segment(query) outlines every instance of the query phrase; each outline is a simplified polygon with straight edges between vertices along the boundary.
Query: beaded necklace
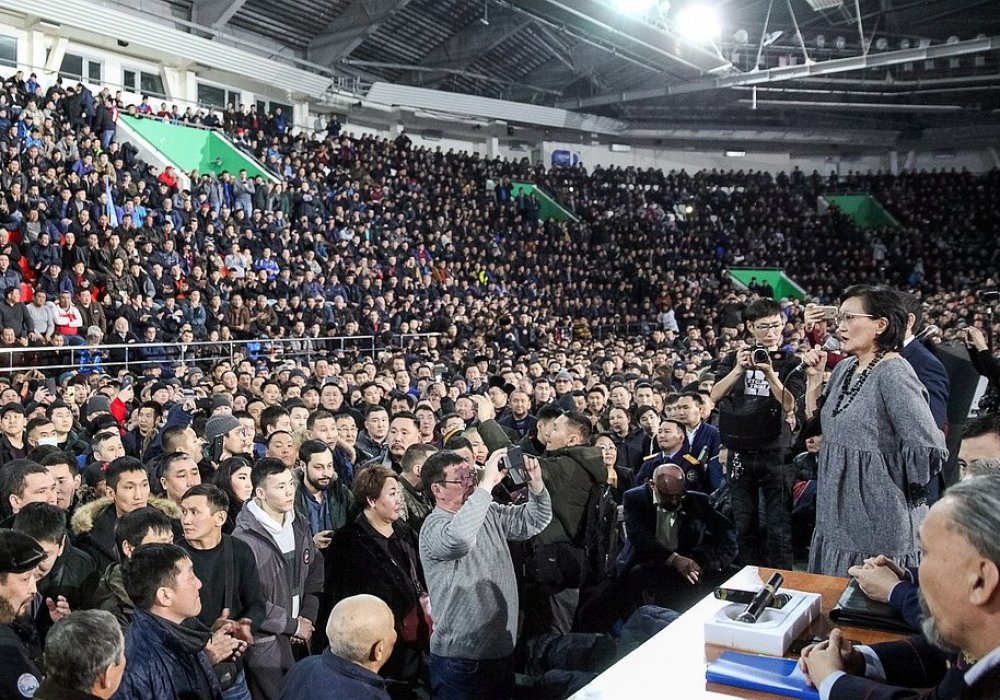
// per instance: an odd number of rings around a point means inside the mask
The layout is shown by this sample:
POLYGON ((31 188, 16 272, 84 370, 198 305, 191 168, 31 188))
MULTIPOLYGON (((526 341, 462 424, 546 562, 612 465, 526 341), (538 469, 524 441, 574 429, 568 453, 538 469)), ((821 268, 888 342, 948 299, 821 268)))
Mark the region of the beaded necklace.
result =
POLYGON ((859 375, 857 381, 852 384, 858 366, 857 362, 850 368, 841 386, 839 394, 832 414, 836 416, 848 408, 863 387, 875 366, 883 359, 885 352, 880 350, 873 358, 869 364, 859 375))

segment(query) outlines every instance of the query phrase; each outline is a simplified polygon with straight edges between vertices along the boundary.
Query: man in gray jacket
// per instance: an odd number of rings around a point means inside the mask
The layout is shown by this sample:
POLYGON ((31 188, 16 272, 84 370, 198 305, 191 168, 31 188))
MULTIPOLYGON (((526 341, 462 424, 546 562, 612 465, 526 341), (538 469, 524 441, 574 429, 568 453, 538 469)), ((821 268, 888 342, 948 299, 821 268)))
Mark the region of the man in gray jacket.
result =
POLYGON ((318 550, 313 543, 308 523, 294 513, 296 486, 294 474, 281 460, 266 458, 258 461, 250 473, 255 498, 248 501, 237 517, 233 536, 246 542, 252 550, 257 564, 263 598, 268 601, 267 614, 255 635, 255 642, 247 656, 248 684, 254 699, 275 700, 279 697, 281 679, 295 661, 292 644, 302 644, 303 656, 308 654, 308 644, 316 624, 319 596, 323 589, 324 573, 318 550))
POLYGON ((436 507, 426 519, 420 534, 420 553, 433 612, 434 626, 430 646, 431 697, 475 697, 479 700, 510 698, 514 680, 512 657, 516 639, 519 605, 516 577, 506 540, 525 540, 541 532, 552 518, 551 502, 535 458, 524 457, 530 495, 528 502, 517 506, 504 506, 494 503, 490 492, 506 475, 497 465, 507 450, 498 450, 489 456, 478 484, 473 466, 454 451, 443 451, 430 456, 422 468, 423 487, 434 496, 436 507))

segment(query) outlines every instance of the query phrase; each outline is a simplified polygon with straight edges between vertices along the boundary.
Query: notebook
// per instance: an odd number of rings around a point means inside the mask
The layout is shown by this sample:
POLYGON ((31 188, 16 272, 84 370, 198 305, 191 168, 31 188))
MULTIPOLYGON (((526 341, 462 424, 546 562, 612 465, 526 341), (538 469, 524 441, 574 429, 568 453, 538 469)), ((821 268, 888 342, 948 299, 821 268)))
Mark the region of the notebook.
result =
POLYGON ((748 654, 726 651, 717 660, 709 665, 706 672, 706 681, 745 689, 754 690, 805 700, 819 700, 818 691, 807 684, 805 677, 794 659, 748 654))

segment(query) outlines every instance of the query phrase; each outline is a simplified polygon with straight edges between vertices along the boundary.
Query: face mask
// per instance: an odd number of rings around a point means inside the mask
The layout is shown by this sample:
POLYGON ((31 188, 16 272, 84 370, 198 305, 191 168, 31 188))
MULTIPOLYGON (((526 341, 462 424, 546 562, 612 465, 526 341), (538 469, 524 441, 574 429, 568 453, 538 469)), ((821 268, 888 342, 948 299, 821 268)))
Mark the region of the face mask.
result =
POLYGON ((58 446, 58 441, 57 437, 43 437, 45 438, 40 438, 38 442, 39 446, 45 445, 58 446))

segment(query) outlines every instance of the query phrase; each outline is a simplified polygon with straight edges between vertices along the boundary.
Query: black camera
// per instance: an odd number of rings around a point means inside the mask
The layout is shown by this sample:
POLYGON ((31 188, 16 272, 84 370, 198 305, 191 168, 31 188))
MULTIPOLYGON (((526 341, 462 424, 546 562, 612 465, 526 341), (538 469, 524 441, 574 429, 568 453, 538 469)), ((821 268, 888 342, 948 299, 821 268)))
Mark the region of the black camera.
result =
POLYGON ((987 302, 1000 300, 1000 288, 994 287, 995 288, 979 289, 976 293, 980 301, 987 302))
POLYGON ((757 345, 750 348, 751 359, 754 365, 766 365, 771 364, 771 359, 770 354, 765 347, 757 345))

